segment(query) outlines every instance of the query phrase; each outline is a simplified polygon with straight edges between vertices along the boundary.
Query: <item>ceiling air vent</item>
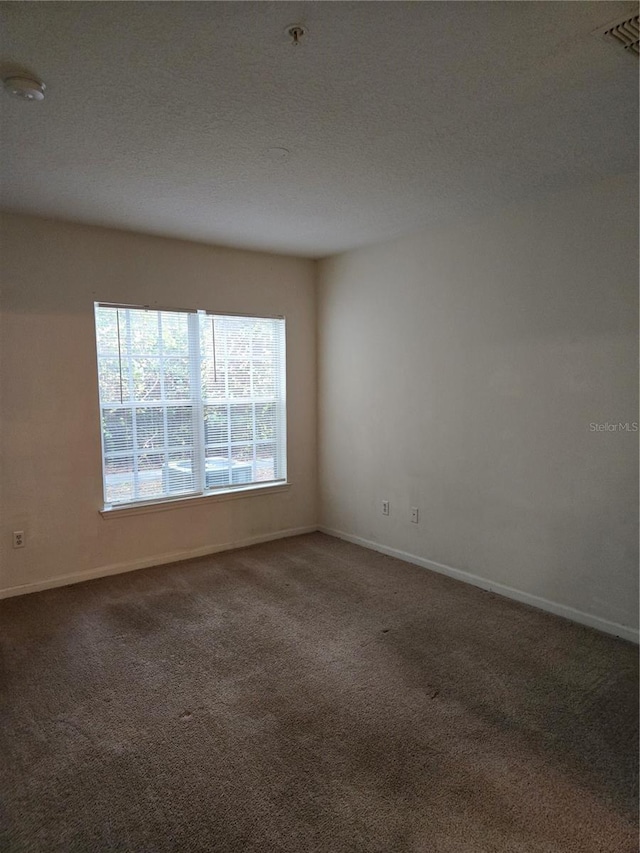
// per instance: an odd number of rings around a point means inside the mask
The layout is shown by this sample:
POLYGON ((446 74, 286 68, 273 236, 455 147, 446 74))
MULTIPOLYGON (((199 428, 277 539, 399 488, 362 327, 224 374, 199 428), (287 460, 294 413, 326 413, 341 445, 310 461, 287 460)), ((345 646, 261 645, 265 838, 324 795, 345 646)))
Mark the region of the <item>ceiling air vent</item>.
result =
POLYGON ((600 36, 610 43, 614 43, 623 48, 627 53, 631 54, 640 55, 640 50, 639 46, 640 38, 640 16, 637 15, 625 20, 609 24, 604 27, 597 30, 595 34, 600 36))

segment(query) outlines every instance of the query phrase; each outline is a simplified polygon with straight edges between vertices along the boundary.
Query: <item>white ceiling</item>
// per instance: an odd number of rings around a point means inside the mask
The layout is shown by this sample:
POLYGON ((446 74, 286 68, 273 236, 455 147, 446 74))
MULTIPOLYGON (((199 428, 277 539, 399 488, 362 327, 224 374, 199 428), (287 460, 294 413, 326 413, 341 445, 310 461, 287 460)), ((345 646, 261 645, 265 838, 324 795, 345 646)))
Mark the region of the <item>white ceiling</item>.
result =
POLYGON ((637 10, 635 2, 175 2, 100 3, 2 2, 3 31, 0 60, 28 66, 47 82, 47 98, 41 105, 1 96, 3 205, 10 209, 186 238, 318 257, 410 231, 427 224, 481 213, 537 194, 637 168, 637 61, 591 34, 595 28, 637 10), (302 45, 292 47, 283 29, 296 20, 309 27, 302 45), (291 149, 285 161, 266 153, 273 146, 291 149))

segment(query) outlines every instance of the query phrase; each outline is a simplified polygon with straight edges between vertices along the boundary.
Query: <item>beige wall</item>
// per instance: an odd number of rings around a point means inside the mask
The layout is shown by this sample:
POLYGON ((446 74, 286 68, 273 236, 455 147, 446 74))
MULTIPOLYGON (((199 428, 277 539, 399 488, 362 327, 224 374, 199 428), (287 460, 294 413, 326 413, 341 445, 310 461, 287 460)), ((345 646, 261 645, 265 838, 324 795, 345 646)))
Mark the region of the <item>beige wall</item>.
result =
POLYGON ((132 567, 316 526, 316 428, 320 434, 320 517, 323 527, 610 630, 637 627, 637 433, 592 431, 589 425, 637 421, 637 205, 633 179, 621 178, 519 207, 465 226, 435 229, 323 261, 318 295, 319 415, 316 420, 316 364, 314 262, 19 216, 4 216, 2 223, 2 310, 0 334, 0 593, 25 585, 46 585, 72 575, 132 567), (93 309, 94 300, 286 314, 288 318, 289 492, 201 504, 141 515, 103 520, 93 309), (13 550, 10 533, 18 528, 26 531, 27 548, 13 550), (411 506, 421 509, 418 526, 408 521, 411 506), (381 515, 381 500, 391 501, 391 516, 381 515))
POLYGON ((637 176, 630 176, 514 208, 498 216, 456 227, 436 229, 328 259, 321 266, 318 313, 319 355, 320 514, 323 527, 465 573, 491 587, 506 586, 514 596, 605 628, 637 627, 638 527, 638 433, 591 432, 590 423, 637 421, 637 176), (410 506, 420 507, 419 525, 409 522, 410 506), (381 500, 391 501, 391 516, 381 515, 381 500))
POLYGON ((0 480, 0 591, 22 585, 51 581, 68 575, 157 561, 168 556, 210 550, 218 546, 316 525, 315 269, 312 261, 221 248, 21 216, 4 216, 2 232, 2 300, 0 382, 1 427, 0 480), (289 492, 207 503, 147 514, 104 520, 98 511, 102 503, 101 462, 93 308, 93 301, 103 301, 286 315, 288 354, 288 466, 291 485, 289 492), (12 549, 12 530, 25 529, 27 545, 23 550, 12 549))

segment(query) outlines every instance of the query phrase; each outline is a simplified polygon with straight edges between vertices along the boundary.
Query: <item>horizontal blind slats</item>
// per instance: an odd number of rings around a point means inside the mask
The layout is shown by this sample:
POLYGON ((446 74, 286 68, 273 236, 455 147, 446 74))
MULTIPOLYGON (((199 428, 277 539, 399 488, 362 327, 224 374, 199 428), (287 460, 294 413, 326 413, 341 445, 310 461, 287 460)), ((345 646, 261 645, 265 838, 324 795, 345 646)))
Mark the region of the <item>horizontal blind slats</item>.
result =
POLYGON ((157 310, 100 303, 95 307, 100 405, 101 409, 105 503, 110 505, 162 499, 199 492, 280 481, 286 478, 286 397, 284 319, 233 315, 157 310))

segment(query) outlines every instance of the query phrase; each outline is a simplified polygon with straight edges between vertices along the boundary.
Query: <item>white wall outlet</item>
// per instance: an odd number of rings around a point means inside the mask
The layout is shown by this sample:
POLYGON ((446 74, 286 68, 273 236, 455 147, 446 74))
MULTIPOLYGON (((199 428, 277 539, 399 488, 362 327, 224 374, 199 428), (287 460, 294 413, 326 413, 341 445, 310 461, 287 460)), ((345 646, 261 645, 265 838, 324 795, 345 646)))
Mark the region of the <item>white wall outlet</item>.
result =
POLYGON ((414 523, 418 523, 419 519, 419 511, 417 507, 412 507, 411 510, 411 522, 414 523))
POLYGON ((388 500, 383 500, 382 503, 382 514, 388 516, 389 516, 390 512, 390 505, 388 500))
POLYGON ((19 530, 17 531, 13 531, 13 548, 23 548, 25 545, 25 538, 24 531, 19 530))

